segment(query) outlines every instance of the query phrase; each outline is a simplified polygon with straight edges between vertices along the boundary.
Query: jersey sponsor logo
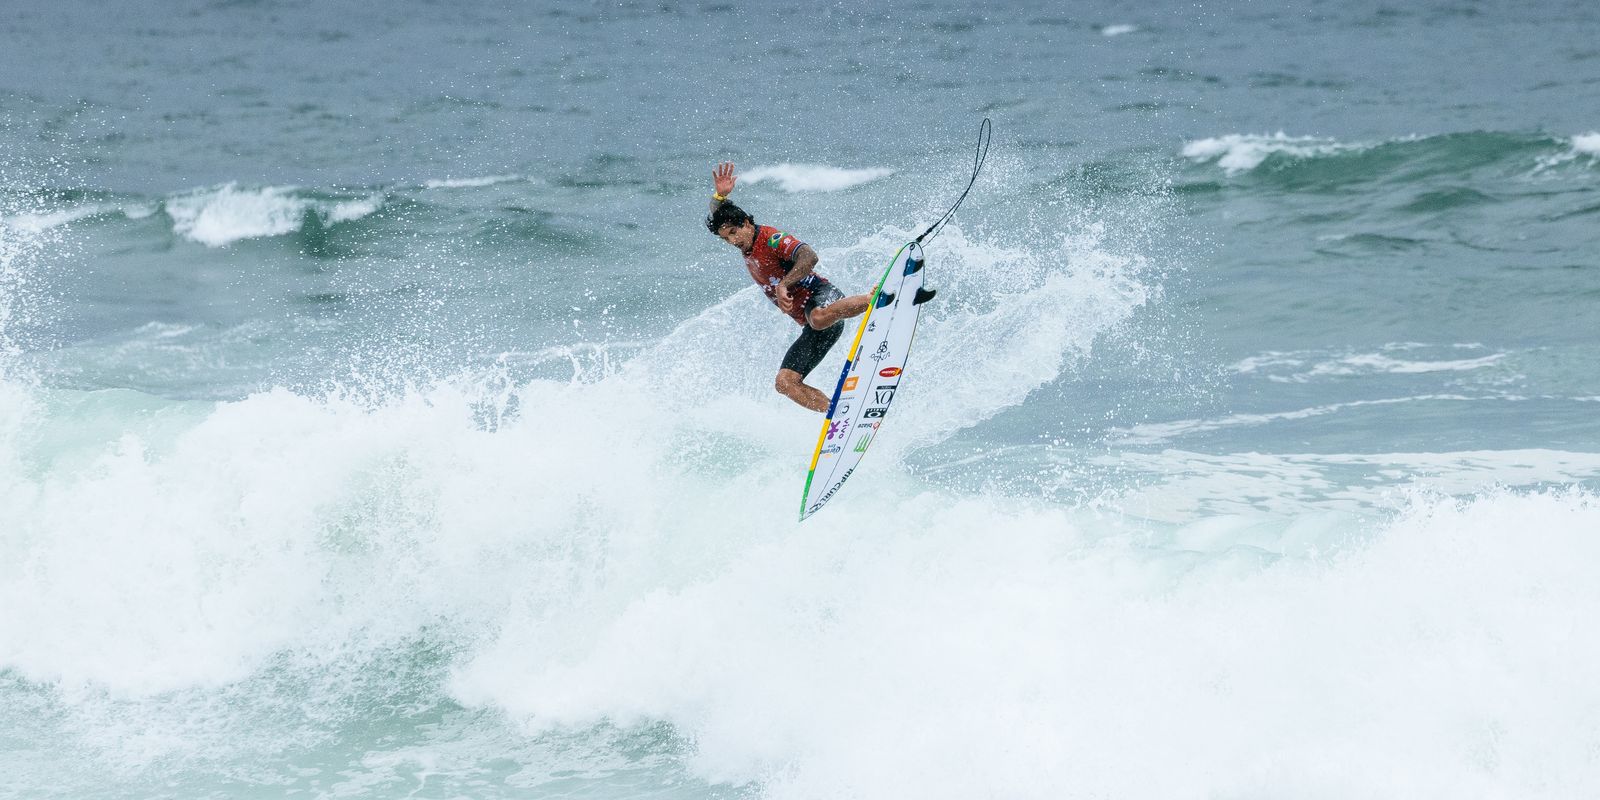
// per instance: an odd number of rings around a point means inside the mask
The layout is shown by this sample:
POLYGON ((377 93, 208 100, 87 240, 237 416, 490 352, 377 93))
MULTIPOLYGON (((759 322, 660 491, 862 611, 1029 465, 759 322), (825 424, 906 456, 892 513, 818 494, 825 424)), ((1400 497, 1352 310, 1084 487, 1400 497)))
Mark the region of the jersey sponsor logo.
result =
POLYGON ((879 371, 879 376, 886 378, 892 378, 901 374, 902 369, 898 367, 888 367, 879 371))

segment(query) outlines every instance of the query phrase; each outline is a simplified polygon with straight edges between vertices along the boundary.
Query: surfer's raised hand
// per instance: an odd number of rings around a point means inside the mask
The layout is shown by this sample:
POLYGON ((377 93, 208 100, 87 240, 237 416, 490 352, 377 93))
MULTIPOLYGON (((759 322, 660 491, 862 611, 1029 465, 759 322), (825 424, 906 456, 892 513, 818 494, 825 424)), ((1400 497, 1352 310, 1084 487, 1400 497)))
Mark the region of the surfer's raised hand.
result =
POLYGON ((730 161, 721 162, 713 171, 715 195, 725 199, 733 190, 736 184, 735 167, 734 163, 730 161))

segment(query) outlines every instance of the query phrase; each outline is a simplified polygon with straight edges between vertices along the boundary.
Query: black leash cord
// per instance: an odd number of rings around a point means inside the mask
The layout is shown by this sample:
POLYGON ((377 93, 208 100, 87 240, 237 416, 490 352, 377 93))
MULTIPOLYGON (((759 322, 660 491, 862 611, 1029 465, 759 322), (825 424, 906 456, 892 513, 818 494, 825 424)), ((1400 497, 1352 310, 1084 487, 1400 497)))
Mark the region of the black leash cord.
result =
POLYGON ((992 127, 990 119, 986 117, 981 122, 971 178, 967 186, 949 210, 914 240, 921 245, 925 240, 931 242, 948 222, 967 196, 979 175, 988 153, 992 127))

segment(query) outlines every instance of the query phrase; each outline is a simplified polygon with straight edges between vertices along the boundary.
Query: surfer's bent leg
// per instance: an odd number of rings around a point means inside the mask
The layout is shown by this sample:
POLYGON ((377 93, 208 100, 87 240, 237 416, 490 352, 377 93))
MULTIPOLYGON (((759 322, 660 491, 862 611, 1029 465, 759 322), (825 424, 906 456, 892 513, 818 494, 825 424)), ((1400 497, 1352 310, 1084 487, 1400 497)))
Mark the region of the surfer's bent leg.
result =
POLYGON ((835 323, 832 327, 820 330, 808 326, 803 329, 800 335, 787 351, 775 381, 775 389, 801 406, 819 412, 826 412, 830 401, 828 396, 803 382, 804 378, 814 369, 840 337, 844 328, 843 323, 835 323))
POLYGON ((811 327, 820 330, 830 327, 844 319, 858 316, 866 310, 871 298, 867 294, 846 297, 830 284, 819 294, 824 296, 813 298, 814 305, 809 304, 807 318, 811 327))

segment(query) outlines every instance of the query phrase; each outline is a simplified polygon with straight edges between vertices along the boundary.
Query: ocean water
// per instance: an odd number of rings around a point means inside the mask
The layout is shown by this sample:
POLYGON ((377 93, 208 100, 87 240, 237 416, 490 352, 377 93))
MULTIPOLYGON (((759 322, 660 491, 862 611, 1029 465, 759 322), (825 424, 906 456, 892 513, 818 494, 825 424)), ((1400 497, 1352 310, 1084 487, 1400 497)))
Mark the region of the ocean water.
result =
MULTIPOLYGON (((0 798, 41 798, 1233 798, 1576 798, 1600 795, 1600 268, 1600 8, 1590 2, 1112 3, 540 3, 168 2, 154 6, 70 1, 0 9, 0 798), (860 471, 823 513, 794 521, 817 420, 771 390, 795 326, 763 302, 735 253, 701 226, 714 163, 737 161, 741 205, 812 244, 829 279, 857 292, 963 188, 981 118, 995 125, 989 163, 953 224, 929 247, 929 306, 900 400, 860 471)), ((844 358, 834 351, 812 380, 826 386, 844 358)))

